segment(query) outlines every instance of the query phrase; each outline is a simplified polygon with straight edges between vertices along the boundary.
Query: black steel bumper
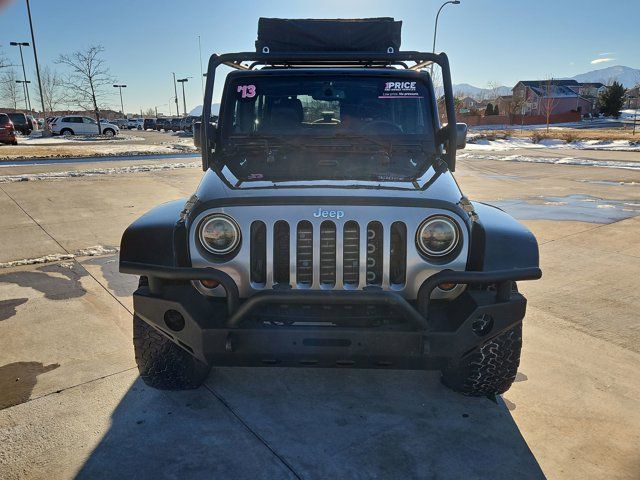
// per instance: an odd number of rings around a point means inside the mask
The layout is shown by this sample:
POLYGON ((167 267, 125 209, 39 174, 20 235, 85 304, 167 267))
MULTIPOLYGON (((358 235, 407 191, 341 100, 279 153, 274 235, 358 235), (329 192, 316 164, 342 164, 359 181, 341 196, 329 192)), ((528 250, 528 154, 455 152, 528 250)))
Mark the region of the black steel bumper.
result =
POLYGON ((465 272, 443 271, 431 277, 421 286, 416 303, 408 301, 396 293, 381 290, 339 291, 272 290, 259 293, 240 303, 236 285, 228 275, 215 269, 175 268, 157 267, 121 263, 121 272, 147 276, 150 286, 139 288, 134 294, 134 310, 138 316, 198 358, 213 365, 302 365, 409 368, 440 368, 447 359, 461 356, 523 320, 526 308, 526 298, 512 290, 513 281, 540 279, 541 269, 531 268, 492 272, 465 272), (292 325, 255 321, 255 316, 264 308, 278 304, 297 305, 324 305, 337 309, 334 326, 292 325), (393 310, 405 320, 401 326, 354 327, 341 325, 340 310, 341 305, 371 305, 393 310), (175 280, 213 279, 219 281, 226 291, 226 299, 205 297, 189 284, 175 280), (431 292, 440 283, 467 283, 471 286, 454 301, 430 301, 431 292), (165 319, 177 311, 185 323, 178 329, 165 319), (492 285, 491 289, 474 287, 492 285))

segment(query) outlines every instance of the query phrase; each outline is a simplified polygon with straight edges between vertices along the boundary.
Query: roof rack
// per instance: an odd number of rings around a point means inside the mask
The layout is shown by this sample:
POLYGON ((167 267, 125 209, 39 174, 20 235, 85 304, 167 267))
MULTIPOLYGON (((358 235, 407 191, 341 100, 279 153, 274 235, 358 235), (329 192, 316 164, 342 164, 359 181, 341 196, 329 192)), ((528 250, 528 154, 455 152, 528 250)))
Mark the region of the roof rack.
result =
POLYGON ((375 68, 395 66, 411 70, 420 70, 434 63, 439 63, 442 54, 437 54, 412 51, 406 51, 382 53, 376 52, 280 52, 270 53, 266 46, 261 53, 250 52, 226 54, 218 56, 218 63, 240 70, 253 70, 259 67, 266 66, 289 68, 317 67, 322 68, 375 68))
MULTIPOLYGON (((265 47, 262 52, 242 52, 219 55, 214 53, 209 59, 202 116, 201 141, 203 169, 211 168, 221 176, 221 172, 212 160, 210 128, 211 108, 216 68, 222 64, 238 70, 254 70, 262 66, 293 68, 317 67, 324 68, 375 68, 396 66, 408 70, 419 71, 435 63, 441 67, 447 117, 450 125, 455 125, 455 112, 453 91, 448 56, 444 53, 435 54, 430 52, 404 51, 382 53, 378 52, 271 52, 265 47)), ((456 128, 449 128, 447 134, 448 143, 446 161, 449 170, 455 171, 456 138, 457 134, 456 128)))

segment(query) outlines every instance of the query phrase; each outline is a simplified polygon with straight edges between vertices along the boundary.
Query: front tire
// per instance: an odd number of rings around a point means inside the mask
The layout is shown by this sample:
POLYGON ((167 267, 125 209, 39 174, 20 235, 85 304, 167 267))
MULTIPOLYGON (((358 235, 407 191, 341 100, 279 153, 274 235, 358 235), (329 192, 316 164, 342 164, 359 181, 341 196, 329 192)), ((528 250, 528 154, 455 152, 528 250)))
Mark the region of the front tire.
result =
POLYGON ((516 326, 502 333, 461 358, 452 360, 442 371, 442 380, 445 385, 462 394, 472 396, 489 396, 501 394, 508 390, 515 379, 520 361, 520 356, 522 344, 522 323, 518 323, 516 326))
POLYGON ((202 385, 209 373, 210 367, 192 356, 138 317, 134 315, 133 320, 133 340, 135 357, 141 378, 148 385, 154 388, 165 390, 178 390, 195 389, 202 385))

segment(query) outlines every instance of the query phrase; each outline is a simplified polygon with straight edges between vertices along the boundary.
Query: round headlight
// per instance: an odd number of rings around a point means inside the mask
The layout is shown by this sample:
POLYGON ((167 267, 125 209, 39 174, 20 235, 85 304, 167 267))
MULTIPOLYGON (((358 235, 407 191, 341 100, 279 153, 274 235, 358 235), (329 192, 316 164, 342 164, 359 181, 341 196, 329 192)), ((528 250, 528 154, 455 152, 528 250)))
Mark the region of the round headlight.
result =
POLYGON ((225 215, 218 214, 207 217, 201 224, 199 234, 200 241, 203 247, 210 252, 217 255, 223 255, 232 252, 238 245, 240 241, 240 231, 235 221, 225 215))
POLYGON ((416 242, 420 250, 425 254, 432 257, 441 257, 446 255, 453 251, 458 244, 459 236, 458 228, 456 223, 447 217, 443 216, 436 216, 428 218, 424 221, 418 230, 416 242))

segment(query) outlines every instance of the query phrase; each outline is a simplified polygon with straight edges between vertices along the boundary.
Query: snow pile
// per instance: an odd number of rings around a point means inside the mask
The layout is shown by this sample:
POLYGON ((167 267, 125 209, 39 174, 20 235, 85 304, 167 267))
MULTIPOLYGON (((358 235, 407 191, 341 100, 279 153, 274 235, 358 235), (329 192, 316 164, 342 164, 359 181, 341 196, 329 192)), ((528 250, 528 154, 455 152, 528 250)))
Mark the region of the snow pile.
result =
POLYGON ((640 162, 630 162, 605 160, 585 159, 570 157, 536 157, 521 155, 497 155, 466 153, 459 153, 457 157, 461 159, 484 160, 488 160, 512 162, 537 163, 546 164, 569 165, 598 167, 611 168, 616 168, 640 171, 640 162))
POLYGON ((530 138, 508 137, 507 138, 491 140, 485 138, 473 139, 469 139, 466 148, 467 150, 476 151, 505 151, 517 149, 565 149, 588 150, 629 151, 640 151, 640 142, 631 142, 627 140, 614 140, 610 141, 592 140, 576 141, 568 143, 560 139, 544 139, 535 144, 530 138))
POLYGON ((153 164, 137 165, 121 167, 107 168, 98 168, 82 170, 76 170, 56 172, 48 172, 29 174, 8 175, 0 176, 0 183, 9 183, 26 181, 49 180, 102 175, 125 174, 138 173, 187 168, 201 168, 201 162, 192 162, 188 163, 173 163, 153 164))
POLYGON ((78 257, 84 257, 97 256, 117 253, 120 250, 116 247, 106 247, 101 245, 97 245, 76 251, 75 253, 53 254, 40 257, 12 261, 8 262, 0 263, 0 269, 14 267, 48 263, 72 260, 78 257))

